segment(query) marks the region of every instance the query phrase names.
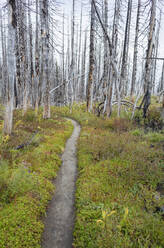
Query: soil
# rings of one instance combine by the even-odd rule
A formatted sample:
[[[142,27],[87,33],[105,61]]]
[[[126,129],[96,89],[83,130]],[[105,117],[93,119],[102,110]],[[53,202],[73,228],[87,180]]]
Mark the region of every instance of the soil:
[[[62,165],[55,181],[55,194],[49,205],[44,223],[45,224],[45,228],[42,239],[42,248],[72,248],[73,236],[73,231],[75,216],[74,197],[75,199],[75,186],[77,174],[77,166],[76,149],[76,145],[80,132],[80,127],[78,123],[73,120],[71,120],[74,126],[74,130],[71,137],[68,140],[66,144],[65,150],[62,156]]]

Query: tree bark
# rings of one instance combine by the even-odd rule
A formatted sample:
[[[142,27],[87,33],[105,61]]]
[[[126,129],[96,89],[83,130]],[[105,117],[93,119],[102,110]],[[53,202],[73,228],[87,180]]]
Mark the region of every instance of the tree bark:
[[[48,5],[49,1],[47,0],[42,0],[41,11],[41,31],[42,47],[43,51],[42,54],[43,72],[42,76],[43,84],[43,118],[46,119],[50,118],[50,95],[49,93],[50,89],[49,70],[49,37],[48,12]]]
[[[145,94],[143,98],[143,116],[146,117],[147,111],[151,102],[152,82],[151,84],[151,60],[154,44],[155,25],[156,11],[156,0],[152,0],[151,4],[151,8],[150,23],[149,28],[148,45],[146,55],[145,72],[144,82],[145,90]]]
[[[136,24],[135,39],[134,47],[133,62],[132,78],[131,87],[131,91],[130,93],[131,97],[133,96],[135,89],[136,82],[137,70],[137,66],[138,50],[138,46],[139,30],[140,17],[141,11],[140,12],[141,6],[141,0],[138,0],[137,16],[136,20]]]
[[[116,0],[115,3],[114,17],[113,22],[112,40],[113,52],[112,58],[110,59],[114,60],[116,65],[117,65],[117,59],[118,39],[119,22],[120,18],[120,7],[121,5],[120,0]],[[107,117],[109,118],[112,112],[112,103],[113,89],[113,85],[117,83],[116,80],[116,79],[113,74],[114,73],[113,70],[112,65],[110,68],[110,72],[109,76],[110,82],[108,90],[107,101],[107,105],[106,109]]]
[[[126,19],[126,23],[124,39],[124,45],[123,49],[122,62],[120,83],[119,88],[121,92],[122,93],[120,94],[125,93],[125,84],[127,79],[127,67],[128,61],[129,47],[130,31],[131,18],[132,8],[132,0],[129,0],[128,3],[127,15]],[[123,90],[124,92],[122,92]]]
[[[91,5],[91,16],[90,33],[90,43],[89,60],[89,75],[87,89],[87,111],[89,111],[89,113],[92,109],[92,98],[93,82],[94,65],[95,64],[94,59],[94,36],[95,18],[95,9],[92,0]]]
[[[5,105],[4,125],[4,134],[10,135],[12,131],[13,115],[13,110],[14,90],[15,70],[15,48],[16,28],[17,24],[16,9],[16,5],[15,0],[9,0],[8,3],[8,50],[7,54],[8,66],[8,81],[6,82],[7,86],[6,88]]]

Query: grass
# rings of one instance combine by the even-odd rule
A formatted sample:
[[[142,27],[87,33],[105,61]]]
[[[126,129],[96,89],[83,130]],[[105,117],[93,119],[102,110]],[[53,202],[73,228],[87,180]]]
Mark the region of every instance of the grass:
[[[0,247],[3,248],[29,248],[33,247],[38,248],[40,247],[41,236],[44,226],[42,222],[42,217],[45,215],[48,202],[50,200],[55,189],[51,179],[56,177],[59,168],[61,164],[60,156],[64,149],[66,139],[70,136],[73,128],[71,123],[54,114],[52,119],[46,120],[42,119],[41,110],[37,118],[33,111],[29,110],[23,118],[20,111],[16,110],[14,114],[14,129],[11,137],[1,135],[0,146]],[[15,149],[17,146],[30,140],[35,131],[39,131],[30,145],[20,150]],[[1,120],[1,130],[3,125]]]
[[[74,247],[81,248],[121,248],[127,248],[131,247],[140,248],[160,248],[164,247],[164,222],[161,213],[156,211],[157,207],[164,205],[164,200],[160,197],[156,197],[157,194],[156,189],[158,184],[164,180],[163,162],[163,146],[164,142],[162,133],[150,132],[146,134],[133,123],[124,117],[120,119],[113,117],[108,120],[98,118],[91,114],[84,112],[85,108],[74,105],[71,115],[67,108],[59,110],[64,115],[70,116],[81,122],[82,130],[78,145],[78,165],[79,173],[77,182],[76,201],[76,220],[74,232]]]

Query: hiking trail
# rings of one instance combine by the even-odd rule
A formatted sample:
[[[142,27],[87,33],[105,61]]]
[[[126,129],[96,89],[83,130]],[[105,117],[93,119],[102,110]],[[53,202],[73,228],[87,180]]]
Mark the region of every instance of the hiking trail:
[[[55,180],[55,186],[56,188],[55,193],[48,207],[47,214],[44,222],[45,226],[42,239],[42,248],[71,248],[73,240],[73,231],[75,215],[74,201],[75,187],[77,172],[76,144],[80,133],[80,125],[75,121],[70,119],[74,125],[74,129],[71,137],[67,140],[64,152],[62,156],[62,164],[57,176]]]

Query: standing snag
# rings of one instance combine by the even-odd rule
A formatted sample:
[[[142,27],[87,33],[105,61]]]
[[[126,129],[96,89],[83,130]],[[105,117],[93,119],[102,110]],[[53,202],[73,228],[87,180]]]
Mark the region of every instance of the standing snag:
[[[16,71],[15,64],[15,49],[16,29],[17,22],[16,11],[16,4],[15,0],[9,0],[8,5],[8,40],[7,57],[7,61],[8,67],[6,71],[8,76],[4,78],[8,81],[5,82],[6,86],[5,97],[5,105],[4,124],[4,134],[10,135],[12,131],[13,118],[14,98],[14,91],[15,71]]]
[[[95,18],[95,10],[94,5],[92,0],[91,3],[91,15],[90,32],[90,40],[89,57],[89,73],[87,89],[87,111],[89,111],[89,113],[92,109],[92,104],[93,84],[94,65],[94,36]]]
[[[48,11],[49,1],[47,0],[41,0],[41,30],[42,48],[42,56],[43,70],[42,74],[43,88],[43,118],[45,119],[50,118],[50,93],[49,95],[50,87],[49,68],[49,26]]]
[[[156,0],[152,0],[151,4],[151,8],[150,21],[149,28],[148,43],[146,55],[145,70],[144,85],[145,93],[142,102],[141,107],[143,104],[143,116],[146,117],[147,111],[151,102],[152,85],[151,76],[151,64],[152,60],[150,59],[152,56],[154,44],[155,27],[156,17],[156,5],[157,1]]]

